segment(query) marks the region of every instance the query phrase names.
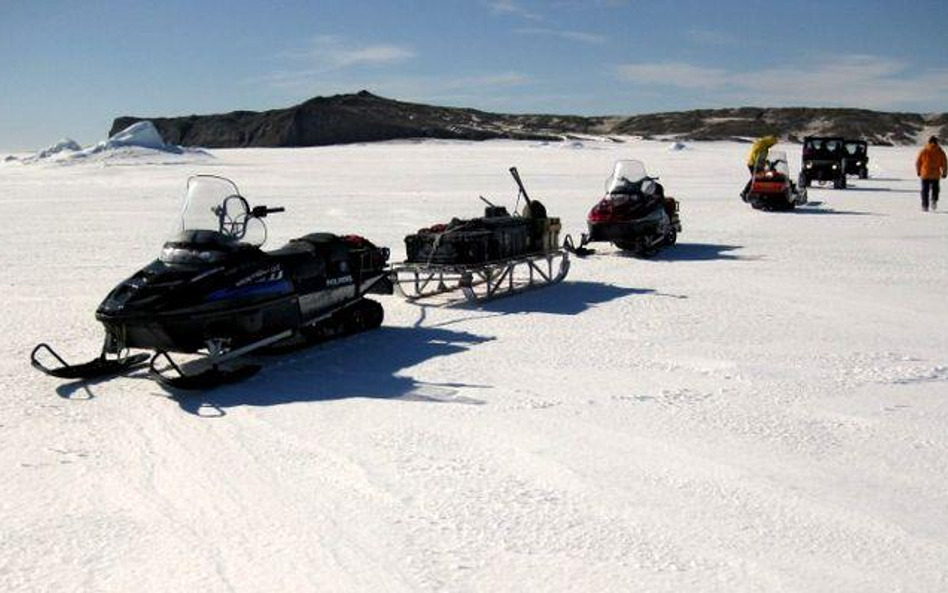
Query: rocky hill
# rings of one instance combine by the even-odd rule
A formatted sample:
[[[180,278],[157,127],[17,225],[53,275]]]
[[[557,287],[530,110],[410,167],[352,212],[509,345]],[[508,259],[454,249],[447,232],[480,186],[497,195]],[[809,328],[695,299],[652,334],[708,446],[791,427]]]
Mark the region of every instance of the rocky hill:
[[[826,134],[865,139],[874,144],[913,144],[932,133],[948,136],[948,114],[891,113],[849,108],[763,108],[751,107],[673,112],[628,116],[604,116],[516,115],[491,113],[472,109],[434,106],[391,100],[362,91],[355,94],[318,97],[288,108],[258,112],[242,111],[221,114],[174,117],[120,117],[114,120],[110,135],[138,121],[151,119],[167,143],[216,148],[239,147],[296,147],[421,138],[476,140],[498,139],[557,140],[577,135],[660,137],[681,140],[742,140],[773,133],[793,142],[809,134]]]

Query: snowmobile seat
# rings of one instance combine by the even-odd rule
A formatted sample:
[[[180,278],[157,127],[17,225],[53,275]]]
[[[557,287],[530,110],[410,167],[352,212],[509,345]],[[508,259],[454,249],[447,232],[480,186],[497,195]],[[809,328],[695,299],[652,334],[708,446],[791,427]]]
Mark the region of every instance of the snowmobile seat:
[[[339,274],[348,272],[351,248],[341,237],[331,233],[312,233],[294,240],[290,243],[302,243],[311,247],[325,262],[330,274]]]
[[[348,259],[349,247],[343,239],[336,235],[331,233],[312,233],[291,241],[291,244],[301,243],[321,254],[329,260],[343,260]]]
[[[279,262],[287,276],[291,278],[297,288],[305,292],[317,289],[322,287],[326,274],[326,259],[314,245],[306,241],[294,239],[279,249],[267,252],[267,256]]]
[[[278,249],[267,252],[269,256],[281,260],[295,260],[305,258],[310,258],[316,253],[316,249],[309,243],[293,240]]]
[[[339,237],[332,233],[327,233],[311,233],[293,240],[294,241],[301,241],[316,245],[323,245],[340,241]]]

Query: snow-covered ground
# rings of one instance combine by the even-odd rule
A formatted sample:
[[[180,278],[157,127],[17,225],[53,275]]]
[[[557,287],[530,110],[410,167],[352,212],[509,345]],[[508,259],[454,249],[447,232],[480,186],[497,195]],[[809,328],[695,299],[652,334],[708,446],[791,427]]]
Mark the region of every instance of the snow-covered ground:
[[[694,143],[676,152],[664,142],[548,144],[426,142],[283,150],[219,150],[210,158],[171,166],[99,163],[69,167],[0,163],[0,193],[4,315],[0,316],[0,590],[7,591],[947,591],[948,574],[948,215],[920,213],[911,148],[872,148],[871,177],[846,191],[811,189],[813,205],[794,213],[760,213],[740,202],[746,145]],[[286,206],[288,213],[270,218],[271,246],[314,230],[360,233],[404,256],[403,236],[429,224],[482,211],[478,194],[510,204],[515,193],[506,168],[517,164],[530,192],[576,233],[617,158],[641,158],[683,205],[680,244],[648,262],[624,257],[609,248],[574,265],[564,284],[474,308],[433,309],[382,296],[387,318],[382,329],[280,358],[248,382],[177,400],[141,375],[91,385],[65,384],[32,370],[27,357],[34,343],[48,339],[73,360],[95,356],[101,337],[92,312],[109,288],[154,257],[174,220],[188,174],[211,173],[231,177],[252,202]]]

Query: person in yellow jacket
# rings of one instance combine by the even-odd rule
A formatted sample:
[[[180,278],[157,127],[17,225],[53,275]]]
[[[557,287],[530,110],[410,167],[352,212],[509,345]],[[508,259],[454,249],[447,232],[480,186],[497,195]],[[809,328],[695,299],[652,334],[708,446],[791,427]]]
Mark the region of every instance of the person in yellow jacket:
[[[757,169],[762,168],[766,161],[770,148],[779,142],[777,137],[769,135],[760,138],[754,142],[748,155],[747,162],[747,166],[752,176]]]
[[[760,138],[754,142],[748,155],[747,162],[748,169],[751,176],[741,194],[742,199],[746,201],[746,197],[750,189],[755,172],[764,167],[770,148],[779,142],[775,136],[769,135]]]
[[[948,163],[945,152],[939,146],[937,137],[932,136],[925,147],[919,153],[916,160],[916,170],[922,184],[921,191],[922,211],[928,211],[930,203],[932,211],[936,210],[940,191],[939,180],[948,177]]]

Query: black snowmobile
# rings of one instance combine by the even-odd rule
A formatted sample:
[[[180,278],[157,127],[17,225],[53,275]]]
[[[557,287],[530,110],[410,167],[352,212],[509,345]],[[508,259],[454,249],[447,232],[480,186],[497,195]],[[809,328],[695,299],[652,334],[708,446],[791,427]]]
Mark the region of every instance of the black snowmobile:
[[[113,289],[95,312],[106,331],[101,356],[86,364],[70,365],[47,344],[39,344],[30,355],[33,366],[47,374],[65,379],[83,379],[120,374],[149,362],[150,375],[163,384],[179,389],[200,389],[245,379],[261,367],[237,361],[241,356],[265,348],[277,348],[308,344],[377,327],[383,320],[382,305],[365,297],[367,293],[392,294],[386,263],[390,252],[360,237],[315,233],[303,236],[272,252],[259,249],[266,239],[265,217],[285,209],[250,205],[231,181],[220,177],[202,175],[189,178],[178,233],[167,241],[158,258]],[[171,358],[170,353],[204,354],[180,366]],[[57,360],[60,366],[48,367],[42,360]],[[153,354],[131,352],[136,349],[151,350]]]
[[[593,242],[611,242],[618,248],[638,256],[650,256],[665,246],[674,244],[681,229],[678,200],[666,195],[657,177],[648,177],[643,162],[636,160],[620,160],[615,163],[613,174],[606,180],[606,194],[590,211],[587,217],[588,233],[583,233],[580,244],[575,246],[571,237],[565,239],[566,248],[581,256],[593,253],[586,245]]]

